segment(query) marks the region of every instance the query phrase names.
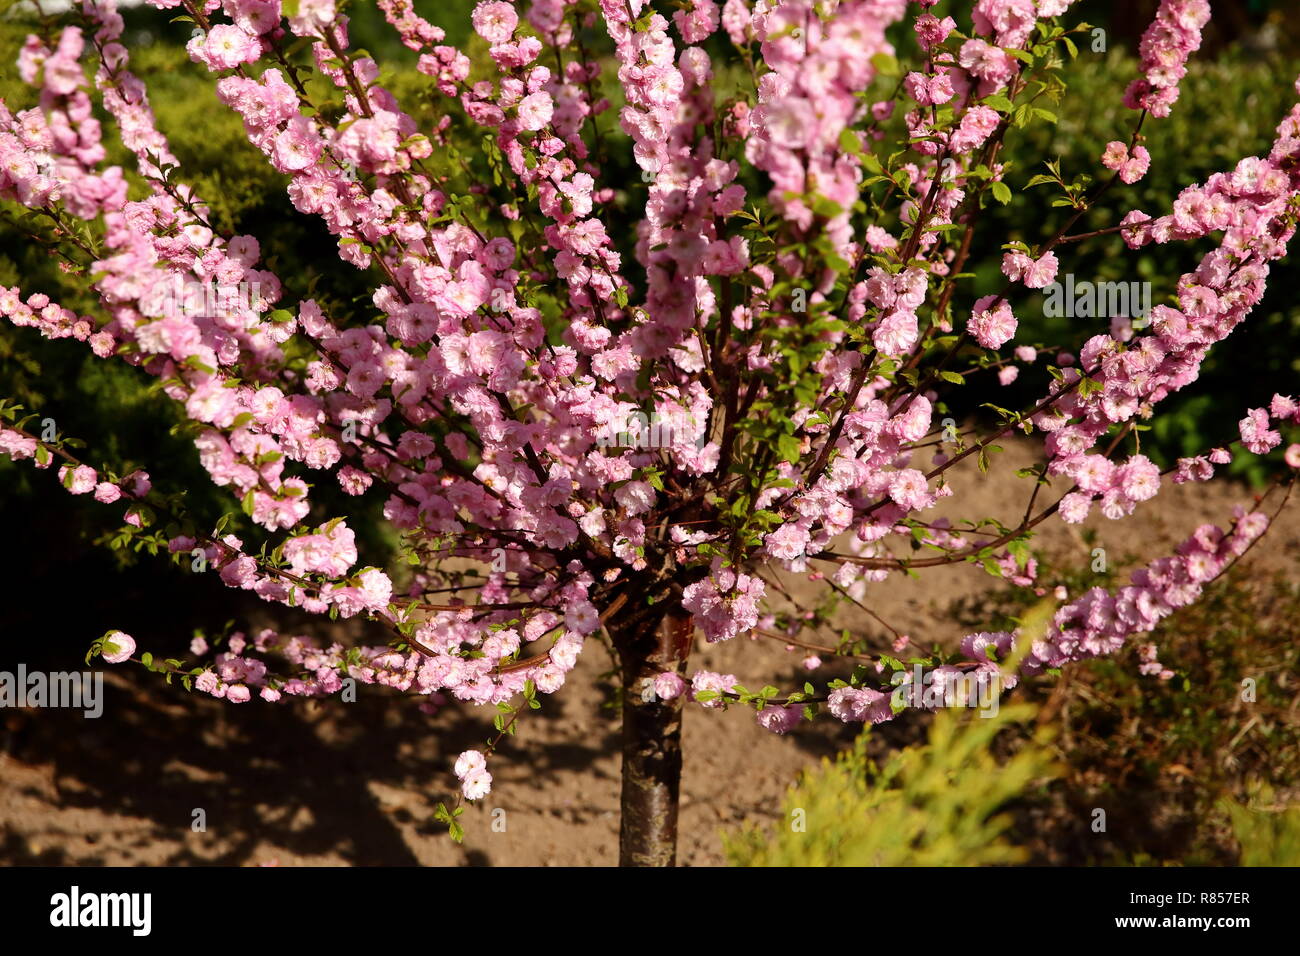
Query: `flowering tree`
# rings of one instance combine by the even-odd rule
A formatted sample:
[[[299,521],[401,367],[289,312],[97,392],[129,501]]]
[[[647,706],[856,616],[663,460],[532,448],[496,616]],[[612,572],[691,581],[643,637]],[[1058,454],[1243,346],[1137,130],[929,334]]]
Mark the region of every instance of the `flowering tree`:
[[[1163,398],[1193,382],[1209,349],[1246,318],[1294,231],[1300,191],[1300,105],[1281,121],[1272,150],[1190,187],[1160,216],[1122,209],[1108,230],[1071,233],[1080,216],[1147,172],[1142,123],[1167,116],[1210,10],[1205,0],[1164,0],[1141,45],[1142,73],[1123,94],[1134,121],[1100,156],[1101,178],[1010,169],[998,160],[1006,139],[1062,99],[1061,67],[1088,26],[1061,22],[1073,0],[977,0],[966,23],[931,12],[937,0],[692,0],[666,17],[644,0],[487,0],[471,16],[488,54],[475,64],[405,0],[377,2],[425,76],[434,117],[421,125],[379,81],[380,64],[350,46],[345,8],[333,0],[149,0],[190,25],[189,56],[215,74],[215,98],[240,116],[249,141],[287,181],[292,204],[336,235],[339,259],[373,280],[371,303],[355,309],[290,300],[253,235],[220,235],[156,125],[112,0],[83,0],[76,24],[28,38],[17,68],[41,92],[38,109],[0,109],[0,198],[32,211],[24,220],[101,303],[81,316],[38,291],[0,288],[0,315],[136,367],[185,410],[203,468],[242,505],[211,528],[188,516],[182,488],[156,487],[143,469],[123,474],[11,402],[1,406],[0,452],[57,471],[66,489],[126,511],[119,541],[219,574],[225,585],[316,614],[370,618],[392,631],[389,645],[348,647],[270,631],[234,635],[219,653],[197,640],[191,660],[156,660],[117,630],[91,648],[111,663],[130,659],[230,703],[338,694],[357,682],[497,707],[497,739],[455,761],[461,796],[438,814],[457,833],[460,801],[489,793],[488,755],[519,716],[561,688],[588,640],[607,638],[621,661],[623,730],[622,862],[665,865],[674,861],[682,705],[752,706],[763,729],[781,734],[824,709],[840,721],[889,721],[905,706],[937,706],[929,695],[890,693],[920,671],[939,688],[972,676],[997,685],[1116,650],[1192,600],[1266,531],[1267,515],[1242,509],[1224,529],[1204,525],[1117,590],[1060,594],[1041,631],[969,634],[956,652],[926,651],[885,622],[881,642],[819,639],[837,605],[872,613],[869,583],[957,562],[975,562],[1023,587],[1037,586],[1027,541],[1044,520],[1123,519],[1170,481],[1206,481],[1239,444],[1256,455],[1277,447],[1300,407],[1285,395],[1244,413],[1238,437],[1163,474],[1132,441]],[[1197,269],[1163,279],[1150,315],[1119,315],[1108,330],[1081,320],[1076,350],[1050,354],[1016,341],[1016,308],[1052,285],[1068,244],[1119,231],[1127,245],[1207,240]],[[1020,474],[1029,504],[1016,526],[926,516],[938,500],[962,492],[950,469],[1015,430],[1042,437],[1043,464]],[[752,636],[859,663],[849,679],[749,691],[734,676],[690,668],[695,632],[711,643]],[[1051,238],[1001,244],[1002,292],[972,296],[972,257],[983,209],[1041,184],[1055,191]],[[959,433],[944,400],[981,373],[1008,381],[1022,370],[1042,376],[1042,399],[984,429]],[[312,499],[322,481],[379,501],[403,545],[391,568],[360,567],[353,526]],[[773,569],[804,573],[820,591],[813,603],[786,595]],[[137,161],[132,175],[104,161],[106,124]],[[642,182],[609,181],[620,151],[631,151]],[[637,205],[632,227],[611,212],[620,197]],[[910,69],[898,65],[903,40],[920,51]],[[1147,645],[1142,669],[1169,675]]]

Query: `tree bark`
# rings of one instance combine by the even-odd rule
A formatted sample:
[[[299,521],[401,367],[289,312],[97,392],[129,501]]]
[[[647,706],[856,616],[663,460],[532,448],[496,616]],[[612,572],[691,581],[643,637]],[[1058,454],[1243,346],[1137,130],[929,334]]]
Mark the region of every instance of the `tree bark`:
[[[649,693],[657,676],[664,671],[683,672],[690,650],[693,628],[692,616],[677,606],[646,626],[620,647],[623,698],[621,819],[620,824],[620,866],[675,866],[677,827],[682,756],[681,747],[681,726],[685,694],[665,702]]]

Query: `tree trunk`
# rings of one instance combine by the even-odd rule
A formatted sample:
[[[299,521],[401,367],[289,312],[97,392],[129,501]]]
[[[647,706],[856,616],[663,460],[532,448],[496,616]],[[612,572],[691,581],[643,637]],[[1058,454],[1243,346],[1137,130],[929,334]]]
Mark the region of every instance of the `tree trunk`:
[[[638,631],[632,639],[620,647],[623,698],[621,819],[620,824],[620,866],[674,866],[676,861],[677,822],[682,761],[681,730],[684,695],[665,702],[647,693],[657,676],[664,671],[683,672],[689,654],[693,629],[692,615],[676,607]]]

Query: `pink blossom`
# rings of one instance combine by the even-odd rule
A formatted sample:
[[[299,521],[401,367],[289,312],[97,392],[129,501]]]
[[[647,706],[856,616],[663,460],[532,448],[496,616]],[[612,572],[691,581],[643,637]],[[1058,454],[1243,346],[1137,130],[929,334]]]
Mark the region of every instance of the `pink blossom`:
[[[683,41],[689,44],[701,43],[717,29],[720,21],[719,11],[715,0],[691,0],[691,9],[674,11],[673,20],[682,36]]]
[[[1062,497],[1059,508],[1059,513],[1063,521],[1073,524],[1083,521],[1086,517],[1090,508],[1091,500],[1090,496],[1076,492],[1072,492]]]
[[[1058,262],[1055,254],[1049,251],[1025,267],[1024,283],[1028,288],[1039,289],[1049,286],[1055,279],[1058,267]]]
[[[480,769],[470,773],[463,778],[461,790],[464,797],[469,800],[478,800],[490,793],[492,782],[492,776],[488,771]]]
[[[914,28],[922,47],[928,50],[942,43],[957,26],[952,17],[946,16],[941,20],[929,13],[916,17]]]
[[[957,154],[965,153],[980,147],[996,129],[1000,121],[999,113],[983,105],[973,107],[967,110],[950,140],[950,149]]]
[[[191,58],[202,63],[212,70],[230,70],[241,64],[253,62],[261,55],[261,43],[239,27],[231,24],[217,24],[205,36],[192,39],[188,46]]]
[[[486,769],[486,759],[480,751],[474,750],[468,750],[461,753],[455,762],[454,770],[457,777],[463,780],[471,774]]]
[[[508,42],[512,37],[518,24],[518,16],[513,6],[500,0],[487,0],[476,5],[471,16],[473,27],[478,34],[491,44],[500,44]]]
[[[543,91],[539,91],[526,97],[519,103],[518,110],[519,122],[523,129],[534,131],[542,129],[551,121],[553,114],[553,102],[549,94]]]
[[[665,671],[657,675],[654,682],[654,692],[658,698],[665,701],[674,699],[682,694],[686,686],[684,679],[678,673]]]
[[[1186,72],[1185,63],[1190,54],[1200,47],[1202,29],[1210,17],[1210,6],[1207,0],[1162,0],[1156,17],[1143,35],[1139,46],[1143,76],[1131,83],[1125,95],[1125,105],[1134,109],[1145,109],[1154,117],[1161,118],[1168,115],[1179,94],[1178,83]]]
[[[102,655],[105,662],[116,664],[129,660],[136,650],[136,641],[129,635],[120,631],[113,631],[105,636]]]
[[[716,693],[720,695],[731,692],[737,681],[734,675],[705,671],[698,671],[692,676],[691,685],[693,698],[699,701],[699,696],[704,693]],[[712,709],[720,709],[726,700],[720,696],[713,699],[701,701],[702,706]]]
[[[970,332],[981,346],[992,349],[999,348],[1015,336],[1017,323],[1010,306],[1005,300],[995,296],[986,296],[976,301],[968,327]]]
[[[765,729],[775,734],[782,735],[793,729],[802,718],[802,707],[798,705],[779,706],[775,705],[768,705],[756,714],[757,723]]]
[[[101,503],[109,504],[117,500],[121,497],[121,489],[114,483],[105,481],[97,483],[95,487],[94,496],[95,500]]]
[[[1118,141],[1111,141],[1102,155],[1103,165],[1118,172],[1119,178],[1127,185],[1142,179],[1149,167],[1150,155],[1147,148],[1136,144],[1131,153],[1126,145]]]
[[[867,688],[842,687],[831,692],[828,699],[828,707],[833,715],[844,722],[868,722],[876,724],[891,720],[895,716],[890,704],[892,695]]]
[[[97,487],[97,475],[94,469],[85,465],[72,466],[66,465],[59,468],[59,476],[60,480],[71,494],[78,495],[89,493]]]

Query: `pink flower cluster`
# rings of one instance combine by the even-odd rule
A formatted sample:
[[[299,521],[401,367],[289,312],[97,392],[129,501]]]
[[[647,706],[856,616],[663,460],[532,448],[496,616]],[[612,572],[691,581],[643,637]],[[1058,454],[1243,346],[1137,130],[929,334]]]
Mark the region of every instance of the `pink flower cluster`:
[[[1179,546],[1176,553],[1132,574],[1131,584],[1112,594],[1101,588],[1094,588],[1056,613],[1047,634],[1033,643],[1031,654],[1022,667],[1025,674],[1035,674],[1045,668],[1057,668],[1069,662],[1110,654],[1119,649],[1132,634],[1148,632],[1173,611],[1196,601],[1206,584],[1220,575],[1268,529],[1268,516],[1238,508],[1233,527],[1227,532],[1212,525],[1204,525]]]
[[[724,641],[750,630],[757,624],[760,604],[766,590],[764,582],[758,577],[736,572],[715,562],[709,576],[685,587],[681,604],[694,615],[695,621],[709,641]]]
[[[1000,296],[985,296],[975,302],[968,325],[968,331],[982,347],[996,350],[1014,338],[1018,323],[1008,302]],[[1024,272],[1016,271],[1015,277],[1025,276],[1027,284],[1035,279],[1027,270],[1043,271],[1039,263],[1031,263]],[[1004,272],[1009,269],[1004,260]],[[1014,272],[1017,267],[1013,264],[1010,268]]]
[[[1139,44],[1142,77],[1132,82],[1125,94],[1125,105],[1132,109],[1146,110],[1158,118],[1166,117],[1179,96],[1178,84],[1187,71],[1185,65],[1189,56],[1200,47],[1202,30],[1211,17],[1209,0],[1162,0],[1155,19],[1145,32]]]
[[[813,225],[815,199],[829,200],[837,209],[822,226],[836,248],[845,252],[851,237],[849,215],[862,175],[858,158],[842,148],[841,136],[858,117],[862,108],[854,93],[865,88],[874,76],[873,56],[893,53],[884,29],[904,16],[905,0],[844,0],[829,19],[817,15],[810,0],[791,0],[754,14],[753,26],[769,71],[759,79],[757,105],[749,119],[755,136],[746,145],[747,159],[770,176],[774,185],[769,197],[774,207],[803,230]]]
[[[1296,227],[1285,211],[1300,184],[1300,104],[1278,128],[1278,138],[1268,158],[1244,158],[1230,174],[1213,174],[1204,186],[1188,186],[1175,203],[1172,214],[1154,220],[1140,215],[1128,220],[1135,228],[1125,236],[1130,246],[1223,233],[1220,246],[1205,255],[1197,269],[1179,278],[1179,308],[1158,304],[1150,315],[1150,332],[1124,345],[1108,334],[1091,337],[1078,355],[1083,370],[1068,367],[1051,391],[1064,397],[1051,409],[1035,415],[1034,424],[1048,434],[1046,441],[1052,472],[1073,478],[1078,488],[1061,501],[1061,516],[1068,521],[1081,521],[1098,497],[1104,514],[1113,518],[1130,513],[1135,503],[1156,493],[1160,479],[1153,466],[1139,455],[1123,466],[1112,466],[1103,456],[1086,454],[1110,426],[1150,414],[1151,406],[1195,379],[1210,346],[1232,332],[1264,294],[1269,262],[1281,256]],[[1280,442],[1280,435],[1267,428],[1267,415],[1257,409],[1242,425],[1242,438],[1265,451]],[[1180,481],[1195,477],[1205,465],[1179,466]],[[1084,396],[1078,388],[1085,371],[1098,388]]]
[[[1002,272],[1010,280],[1023,282],[1027,288],[1042,289],[1052,284],[1055,280],[1059,264],[1056,255],[1049,251],[1035,260],[1023,252],[1013,251],[1005,254],[1002,263]]]
[[[469,800],[477,800],[487,795],[491,791],[492,777],[486,768],[486,759],[480,751],[466,750],[459,755],[454,766],[455,774],[460,781],[463,796]]]
[[[1227,533],[1212,525],[1203,525],[1171,555],[1133,573],[1130,584],[1113,594],[1098,586],[1058,610],[1044,635],[1032,637],[1029,653],[1020,666],[1020,674],[1032,675],[1076,661],[1116,653],[1133,635],[1152,631],[1168,614],[1197,600],[1205,585],[1220,575],[1266,532],[1269,523],[1266,515],[1238,508],[1234,525]],[[940,690],[960,676],[996,693],[1014,688],[1020,679],[1016,673],[1003,673],[998,663],[1007,659],[1021,635],[1018,631],[970,634],[961,641],[961,653],[971,664],[930,667],[926,675]],[[909,706],[926,706],[922,693],[895,693],[866,686],[845,685],[832,690],[827,700],[829,711],[841,721],[883,723],[897,716],[896,702]],[[1174,673],[1158,662],[1155,645],[1139,646],[1140,672],[1168,680]],[[899,672],[894,684],[911,685],[913,673]],[[941,692],[934,697],[945,700]]]
[[[1135,183],[1145,176],[1150,164],[1150,155],[1147,149],[1140,145],[1135,145],[1131,151],[1127,145],[1119,141],[1112,141],[1107,146],[1102,157],[1102,162],[1105,167],[1118,172],[1120,180],[1126,184]]]

